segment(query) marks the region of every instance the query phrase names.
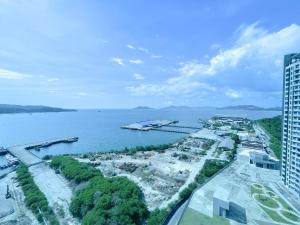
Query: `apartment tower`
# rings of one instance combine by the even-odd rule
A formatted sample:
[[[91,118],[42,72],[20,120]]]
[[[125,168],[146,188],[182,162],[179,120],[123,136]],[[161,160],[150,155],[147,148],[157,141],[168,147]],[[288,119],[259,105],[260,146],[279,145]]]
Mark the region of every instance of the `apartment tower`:
[[[282,144],[281,177],[284,184],[299,195],[300,195],[300,53],[295,54],[289,54],[284,56],[284,67],[283,96],[283,114],[282,137]]]

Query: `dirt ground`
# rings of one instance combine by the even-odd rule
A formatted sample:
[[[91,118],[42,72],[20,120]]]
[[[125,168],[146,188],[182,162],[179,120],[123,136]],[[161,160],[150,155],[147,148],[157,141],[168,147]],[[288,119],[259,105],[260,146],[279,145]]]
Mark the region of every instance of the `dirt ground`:
[[[25,204],[24,199],[25,198],[20,186],[18,184],[16,180],[16,174],[15,172],[11,172],[5,177],[0,180],[0,200],[1,198],[0,206],[0,210],[1,212],[9,210],[12,208],[14,212],[1,218],[0,219],[0,224],[11,225],[38,225],[39,223],[36,219],[35,217],[29,209],[27,209]],[[9,191],[11,194],[11,198],[7,199],[5,197],[7,190],[7,184],[9,187]]]
[[[132,155],[125,153],[100,153],[94,154],[88,158],[79,158],[77,160],[94,164],[96,168],[100,169],[105,176],[125,176],[137,183],[144,193],[145,199],[149,209],[152,210],[157,207],[162,208],[177,198],[180,191],[187,187],[189,183],[193,182],[196,175],[202,167],[205,161],[205,159],[210,158],[216,147],[216,143],[208,148],[206,145],[207,140],[204,139],[188,137],[178,142],[168,149],[163,152],[153,151],[138,152]]]

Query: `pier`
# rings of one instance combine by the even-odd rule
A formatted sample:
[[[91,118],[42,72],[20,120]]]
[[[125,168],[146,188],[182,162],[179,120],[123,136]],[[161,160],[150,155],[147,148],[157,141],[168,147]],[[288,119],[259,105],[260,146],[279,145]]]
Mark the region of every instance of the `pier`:
[[[27,166],[30,166],[38,164],[42,162],[44,161],[28,150],[33,149],[38,149],[47,147],[51,146],[55,144],[64,143],[72,143],[78,141],[78,137],[70,137],[72,138],[68,138],[58,139],[36,143],[24,145],[20,145],[7,148],[7,151]]]
[[[188,126],[174,125],[166,125],[166,127],[182,128],[190,129],[194,129],[199,130],[203,128],[199,127]]]
[[[0,156],[5,155],[6,155],[7,151],[8,153],[7,149],[6,149],[2,147],[0,147]]]
[[[77,142],[79,138],[77,137],[72,137],[70,138],[58,139],[44,142],[35,144],[32,144],[25,147],[26,150],[36,149],[37,151],[37,149],[49,147],[56,144],[65,143],[70,143]]]
[[[153,128],[152,130],[165,132],[174,133],[189,134],[191,133],[185,131],[171,130],[161,129],[157,128]]]

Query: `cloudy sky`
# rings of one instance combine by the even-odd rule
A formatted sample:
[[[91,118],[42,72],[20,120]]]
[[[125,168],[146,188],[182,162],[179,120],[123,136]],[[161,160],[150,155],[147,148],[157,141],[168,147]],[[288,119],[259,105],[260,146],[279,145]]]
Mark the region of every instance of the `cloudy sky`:
[[[296,0],[275,1],[247,0],[209,0],[205,1],[145,0],[87,0],[64,0],[0,0],[0,103],[19,104],[38,104],[77,108],[127,108],[143,105],[161,107],[171,105],[210,106],[219,106],[243,104],[253,104],[261,106],[277,106],[281,105],[283,55],[292,52],[300,52],[300,18],[299,14],[300,2]]]

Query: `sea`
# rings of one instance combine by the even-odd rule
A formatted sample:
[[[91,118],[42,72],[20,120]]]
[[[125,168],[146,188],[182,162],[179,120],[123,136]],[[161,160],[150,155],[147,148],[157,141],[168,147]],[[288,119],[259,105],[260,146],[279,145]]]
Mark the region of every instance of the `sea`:
[[[121,129],[121,126],[140,121],[165,119],[170,120],[179,120],[178,125],[186,126],[201,127],[201,120],[206,120],[215,115],[230,116],[240,116],[255,120],[258,119],[271,117],[282,114],[280,111],[256,111],[234,110],[223,110],[212,108],[172,108],[168,109],[122,109],[92,110],[81,110],[74,112],[46,113],[18,114],[0,114],[0,146],[7,147],[18,145],[29,144],[44,141],[67,137],[79,137],[79,141],[71,144],[60,144],[54,145],[48,148],[44,148],[39,151],[34,151],[35,154],[41,157],[45,155],[74,154],[79,153],[98,152],[102,152],[114,150],[117,151],[129,147],[163,144],[168,143],[172,143],[186,136],[187,134],[172,133],[156,131],[136,131]],[[178,128],[177,130],[191,132],[196,130]]]

